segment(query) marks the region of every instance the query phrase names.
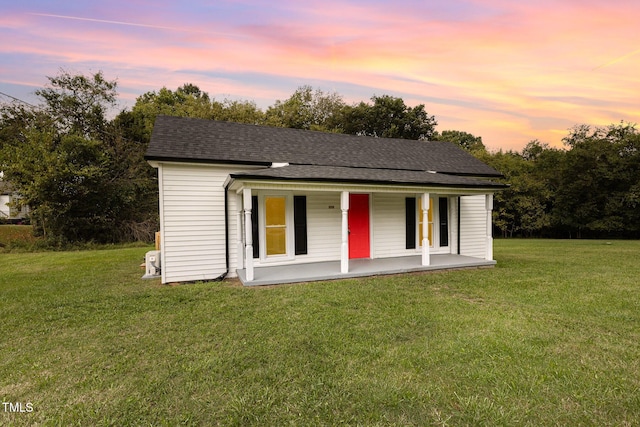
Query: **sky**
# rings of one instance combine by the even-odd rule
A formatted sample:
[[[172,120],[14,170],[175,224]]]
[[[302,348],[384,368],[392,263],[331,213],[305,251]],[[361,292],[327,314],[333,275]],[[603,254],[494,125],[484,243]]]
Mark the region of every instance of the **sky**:
[[[216,99],[253,100],[262,109],[287,98],[301,85],[341,94],[346,103],[368,102],[373,95],[401,96],[409,107],[421,104],[438,121],[437,131],[458,130],[481,136],[488,149],[520,150],[533,139],[557,148],[573,126],[583,124],[602,126],[621,122],[640,122],[640,1],[634,0],[366,0],[219,0],[215,1],[119,0],[0,0],[0,92],[36,104],[34,91],[47,85],[47,76],[56,76],[61,69],[86,75],[101,71],[108,80],[118,80],[119,108],[130,108],[141,94],[166,87],[173,90],[186,83],[193,83]],[[0,93],[0,102],[9,99]]]

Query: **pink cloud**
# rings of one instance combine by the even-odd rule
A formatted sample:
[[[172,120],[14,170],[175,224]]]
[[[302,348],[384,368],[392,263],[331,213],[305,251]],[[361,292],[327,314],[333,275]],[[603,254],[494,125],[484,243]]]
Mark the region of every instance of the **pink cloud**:
[[[0,54],[23,55],[38,63],[2,65],[0,81],[18,81],[20,66],[32,69],[31,76],[55,74],[59,66],[94,67],[119,80],[128,98],[164,86],[175,88],[189,80],[206,90],[246,99],[259,98],[267,105],[290,94],[298,84],[317,82],[354,89],[344,95],[347,100],[359,101],[354,94],[374,94],[393,93],[415,103],[425,103],[429,112],[441,117],[439,129],[459,128],[480,135],[492,147],[517,148],[536,138],[558,145],[562,128],[567,123],[595,122],[602,124],[639,117],[634,97],[640,90],[637,68],[640,59],[635,20],[640,6],[631,1],[614,8],[608,2],[567,0],[559,3],[543,0],[539,2],[473,1],[436,4],[399,1],[391,4],[334,1],[280,2],[267,8],[260,2],[216,3],[216,7],[233,9],[240,5],[254,12],[227,16],[216,9],[190,16],[186,5],[164,5],[139,14],[140,5],[128,3],[120,7],[87,10],[75,17],[67,11],[31,11],[42,15],[9,13],[0,18],[0,36],[10,35],[12,43],[0,47]],[[242,77],[254,75],[292,84],[275,86]]]

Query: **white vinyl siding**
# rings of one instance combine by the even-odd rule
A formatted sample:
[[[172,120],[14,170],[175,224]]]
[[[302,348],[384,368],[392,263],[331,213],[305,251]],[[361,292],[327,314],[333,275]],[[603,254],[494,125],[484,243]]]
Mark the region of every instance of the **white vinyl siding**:
[[[406,197],[412,197],[415,195],[391,194],[380,193],[372,195],[373,254],[373,258],[380,258],[413,255],[417,254],[416,249],[406,250],[406,229],[405,225],[406,217],[406,206],[405,201]]]
[[[295,257],[304,262],[314,262],[336,260],[340,260],[341,232],[341,222],[340,193],[327,192],[307,193],[307,224],[308,254]]]
[[[487,242],[486,235],[487,224],[486,217],[486,195],[476,195],[474,196],[462,196],[460,199],[460,254],[473,257],[484,258],[486,254],[486,246]]]
[[[161,216],[163,262],[162,267],[163,283],[186,281],[209,280],[217,278],[226,272],[226,248],[224,183],[230,171],[229,169],[207,166],[164,164],[159,168],[161,175],[162,207]],[[235,236],[236,213],[235,197],[229,197],[229,206],[228,225],[230,229],[230,236]],[[235,256],[229,258],[230,266],[235,265]],[[235,255],[235,250],[230,253]]]
[[[0,219],[3,218],[7,219],[11,217],[11,210],[9,206],[8,205],[11,201],[11,199],[9,195],[0,195]]]

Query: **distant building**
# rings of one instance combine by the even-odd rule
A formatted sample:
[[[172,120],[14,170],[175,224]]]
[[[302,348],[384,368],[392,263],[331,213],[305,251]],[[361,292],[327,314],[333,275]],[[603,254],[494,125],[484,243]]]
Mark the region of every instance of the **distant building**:
[[[8,222],[17,223],[27,218],[29,214],[29,210],[28,206],[24,206],[18,210],[13,203],[21,197],[14,190],[10,182],[4,181],[0,173],[0,222]]]

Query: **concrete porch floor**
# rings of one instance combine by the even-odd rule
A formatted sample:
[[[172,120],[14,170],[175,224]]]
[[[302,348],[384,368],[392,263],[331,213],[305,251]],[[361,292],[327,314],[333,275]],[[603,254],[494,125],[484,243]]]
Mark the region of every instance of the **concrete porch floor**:
[[[247,283],[245,269],[237,270],[238,277],[244,286],[255,286],[290,283],[329,280],[368,276],[406,273],[410,272],[465,268],[487,267],[496,265],[496,261],[458,255],[446,254],[444,255],[430,255],[430,266],[421,266],[421,255],[390,258],[366,259],[354,259],[349,261],[349,272],[345,274],[340,273],[340,261],[319,262],[313,263],[254,268],[254,280]]]

